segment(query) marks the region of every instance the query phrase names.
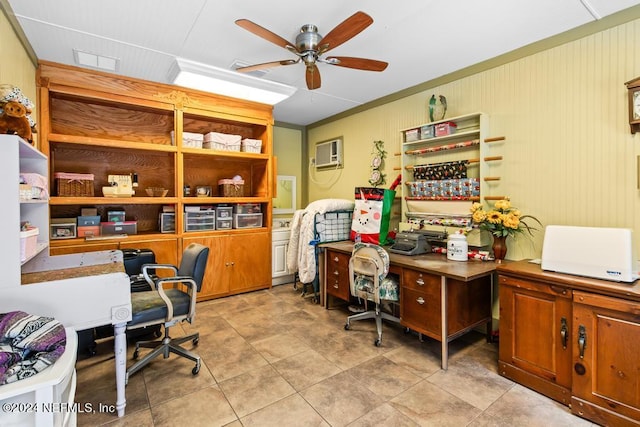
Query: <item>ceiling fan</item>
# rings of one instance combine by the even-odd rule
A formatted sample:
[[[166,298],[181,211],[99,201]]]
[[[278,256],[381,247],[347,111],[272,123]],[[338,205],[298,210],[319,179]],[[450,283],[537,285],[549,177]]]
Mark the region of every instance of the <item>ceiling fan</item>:
[[[286,49],[296,55],[299,58],[269,62],[237,68],[236,71],[243,72],[249,72],[267,68],[297,64],[302,61],[306,68],[306,82],[308,89],[312,90],[321,87],[321,79],[319,70],[317,66],[317,62],[349,68],[371,71],[382,71],[387,68],[388,62],[362,58],[335,56],[322,58],[323,54],[351,39],[373,23],[373,19],[364,12],[358,11],[337,26],[323,37],[319,34],[316,26],[312,24],[303,25],[295,40],[295,43],[291,43],[283,38],[247,19],[239,19],[235,21],[236,24],[266,40]]]

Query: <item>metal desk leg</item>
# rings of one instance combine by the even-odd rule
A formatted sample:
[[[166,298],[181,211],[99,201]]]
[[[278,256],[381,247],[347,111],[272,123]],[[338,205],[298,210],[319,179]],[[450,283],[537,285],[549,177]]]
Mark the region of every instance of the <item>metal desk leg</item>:
[[[447,320],[448,316],[447,307],[447,279],[445,276],[441,276],[441,367],[444,371],[448,369],[448,344],[447,333],[448,329]]]
[[[116,400],[116,408],[118,417],[124,416],[126,403],[125,391],[126,363],[126,335],[125,333],[126,323],[114,324],[114,344],[115,358],[116,380],[116,387],[117,391]]]

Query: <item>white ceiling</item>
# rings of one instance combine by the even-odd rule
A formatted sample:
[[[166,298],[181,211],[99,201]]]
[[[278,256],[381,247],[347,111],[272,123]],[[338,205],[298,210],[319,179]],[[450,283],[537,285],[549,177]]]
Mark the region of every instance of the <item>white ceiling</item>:
[[[376,99],[433,79],[593,21],[640,3],[634,0],[462,0],[452,1],[430,0],[404,0],[400,3],[384,0],[325,0],[319,3],[289,0],[256,1],[248,0],[7,0],[23,31],[39,59],[74,65],[73,49],[120,59],[118,73],[126,76],[166,83],[169,70],[176,56],[229,69],[235,61],[251,64],[296,58],[293,54],[235,25],[235,19],[246,18],[292,42],[303,24],[315,24],[322,36],[360,9],[373,18],[374,23],[352,39],[331,51],[331,56],[351,56],[381,60],[389,63],[388,69],[380,73],[319,64],[323,87],[313,91],[306,89],[304,66],[299,64],[271,69],[263,78],[299,87],[294,96],[274,106],[274,120],[299,125],[307,125]]]

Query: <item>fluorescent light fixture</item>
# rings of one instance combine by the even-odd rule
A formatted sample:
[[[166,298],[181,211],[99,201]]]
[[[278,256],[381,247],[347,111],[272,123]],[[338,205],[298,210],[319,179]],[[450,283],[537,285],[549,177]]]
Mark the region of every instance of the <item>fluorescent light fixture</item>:
[[[180,58],[176,59],[169,72],[169,81],[177,85],[242,99],[273,105],[289,97],[295,93],[297,88],[276,82],[258,78],[240,73]]]

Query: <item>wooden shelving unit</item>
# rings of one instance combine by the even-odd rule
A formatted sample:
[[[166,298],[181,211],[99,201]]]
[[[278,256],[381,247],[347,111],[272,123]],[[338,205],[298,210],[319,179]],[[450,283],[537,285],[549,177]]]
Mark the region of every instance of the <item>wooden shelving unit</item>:
[[[137,233],[121,238],[91,241],[80,238],[51,241],[52,255],[87,251],[136,247],[153,249],[159,262],[178,263],[183,250],[191,242],[207,243],[212,249],[200,300],[270,287],[272,202],[274,183],[272,140],[273,127],[272,106],[161,84],[42,61],[39,67],[37,77],[41,105],[40,138],[42,151],[49,156],[49,173],[53,194],[50,200],[50,217],[55,218],[71,218],[79,216],[82,207],[95,207],[104,222],[109,209],[125,210],[127,220],[137,220]],[[263,215],[262,228],[197,231],[184,231],[184,210],[190,206],[232,206],[241,203],[259,203]],[[260,153],[221,151],[183,146],[183,132],[197,133],[220,132],[263,141]],[[69,197],[56,195],[53,175],[58,172],[94,174],[94,197]],[[102,197],[102,188],[108,186],[108,175],[128,175],[136,173],[139,185],[133,197]],[[217,182],[238,175],[244,178],[244,194],[240,197],[223,197],[218,194]],[[165,205],[175,209],[175,232],[160,233],[158,219]],[[144,190],[150,187],[162,187],[169,190],[166,197],[148,197]],[[208,197],[193,197],[195,186],[211,186],[213,193]],[[191,187],[191,197],[184,194],[184,186]],[[237,272],[245,267],[251,274]]]

